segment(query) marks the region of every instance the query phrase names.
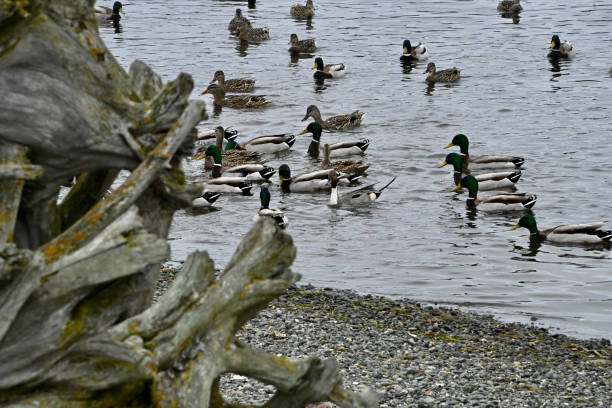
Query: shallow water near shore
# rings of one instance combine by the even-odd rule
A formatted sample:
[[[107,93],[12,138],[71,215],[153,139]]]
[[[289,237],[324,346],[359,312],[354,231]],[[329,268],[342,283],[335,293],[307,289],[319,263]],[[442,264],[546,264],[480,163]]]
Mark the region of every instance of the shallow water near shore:
[[[242,133],[238,141],[265,134],[298,133],[308,124],[301,121],[308,105],[317,104],[324,117],[360,110],[368,112],[361,127],[351,131],[322,134],[323,142],[367,137],[372,141],[364,159],[371,164],[367,184],[397,178],[374,206],[358,209],[329,209],[327,195],[281,194],[276,186],[271,186],[273,207],[284,209],[290,219],[289,229],[299,252],[292,269],[302,274],[304,283],[462,306],[494,314],[506,320],[534,321],[578,337],[612,337],[612,266],[610,249],[529,245],[528,230],[508,231],[521,215],[468,214],[463,203],[467,194],[453,194],[450,168],[437,168],[449,151],[442,149],[457,132],[470,136],[472,154],[505,153],[524,156],[527,160],[518,191],[538,194],[534,213],[541,229],[561,224],[605,220],[610,229],[612,195],[610,167],[612,123],[610,61],[612,3],[601,1],[524,1],[519,23],[497,14],[494,1],[315,1],[316,13],[310,24],[289,16],[290,1],[258,1],[256,9],[248,9],[244,0],[169,1],[126,1],[120,31],[112,27],[99,27],[107,46],[126,69],[134,59],[143,59],[168,82],[182,71],[192,74],[196,85],[192,97],[205,99],[210,118],[199,127],[234,126]],[[192,250],[207,250],[220,268],[225,265],[242,236],[248,231],[259,205],[257,186],[252,197],[221,197],[211,213],[190,210],[177,213],[171,232],[172,262],[181,262]],[[214,114],[209,96],[199,96],[219,68],[224,70],[227,78],[247,76],[258,79],[255,93],[267,95],[273,102],[267,109],[248,111],[225,108]],[[324,63],[344,62],[349,69],[346,77],[316,85],[312,77],[312,58],[292,60],[287,50],[291,32],[302,38],[316,38]],[[427,43],[431,61],[441,69],[457,66],[464,71],[458,84],[428,86],[424,79],[425,62],[406,67],[399,62],[403,39]],[[238,6],[255,26],[269,26],[271,40],[245,47],[225,29]],[[305,155],[310,137],[300,136],[291,152],[266,158],[272,167],[288,162],[295,174],[320,165]],[[545,57],[553,33],[574,43],[577,57],[554,68]],[[202,163],[185,163],[191,179],[205,178]]]

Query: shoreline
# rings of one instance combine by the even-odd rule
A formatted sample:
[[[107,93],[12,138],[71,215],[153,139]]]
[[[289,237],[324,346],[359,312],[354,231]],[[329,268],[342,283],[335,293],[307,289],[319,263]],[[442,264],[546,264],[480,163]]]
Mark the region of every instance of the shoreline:
[[[356,390],[363,386],[375,389],[380,395],[380,407],[510,406],[515,407],[548,406],[608,406],[612,392],[612,348],[608,339],[577,339],[561,334],[550,334],[546,328],[520,323],[503,322],[489,315],[482,315],[453,308],[428,306],[405,299],[394,299],[371,295],[359,295],[353,291],[322,288],[306,285],[292,287],[246,324],[237,336],[253,347],[291,357],[313,356],[337,359],[346,387]],[[262,404],[274,393],[273,388],[238,375],[229,374],[222,377],[221,388],[226,398],[237,403]],[[159,291],[164,291],[173,276],[162,272]]]

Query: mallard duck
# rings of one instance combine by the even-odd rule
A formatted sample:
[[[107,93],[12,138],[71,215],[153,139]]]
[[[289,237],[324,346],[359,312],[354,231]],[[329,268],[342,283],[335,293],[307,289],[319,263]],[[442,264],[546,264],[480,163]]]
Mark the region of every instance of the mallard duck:
[[[497,8],[498,11],[508,13],[508,12],[517,13],[523,10],[520,4],[520,0],[503,0],[498,3]]]
[[[275,221],[279,228],[284,229],[288,224],[288,219],[281,210],[274,209],[270,209],[269,206],[271,195],[268,188],[266,186],[262,186],[260,192],[260,198],[261,206],[258,212],[254,218],[254,221],[256,221],[261,217],[270,217]]]
[[[341,142],[329,145],[330,156],[339,157],[363,154],[369,146],[370,141],[367,139],[362,139],[358,141],[353,141]],[[316,122],[312,122],[301,132],[298,134],[301,135],[307,133],[312,133],[313,136],[307,152],[314,157],[319,157],[320,151],[324,150],[320,145],[320,140],[322,132],[322,126]]]
[[[254,42],[258,42],[270,39],[269,33],[269,29],[267,27],[259,28],[254,28],[249,24],[244,24],[235,29],[234,33],[238,36],[241,41]]]
[[[295,142],[296,136],[291,134],[281,134],[277,135],[272,135],[256,137],[242,144],[233,143],[230,148],[244,149],[253,152],[264,153],[274,153],[290,149]]]
[[[208,207],[212,205],[221,195],[221,193],[213,192],[206,192],[202,194],[202,196],[197,198],[192,201],[192,206],[195,207]]]
[[[537,199],[536,195],[523,193],[505,194],[499,194],[480,199],[477,198],[479,183],[477,179],[472,175],[468,175],[462,178],[460,182],[452,191],[457,191],[463,188],[467,188],[469,192],[469,196],[466,201],[466,206],[469,210],[492,211],[522,211],[530,209],[535,205]]]
[[[292,17],[299,18],[306,18],[314,16],[314,5],[312,0],[307,0],[305,5],[298,4],[294,5],[290,8],[290,13]]]
[[[317,57],[312,68],[316,70],[313,76],[318,79],[331,78],[339,78],[345,75],[348,68],[342,63],[331,64],[325,65],[321,57]]]
[[[286,164],[279,166],[279,184],[283,192],[288,193],[292,192],[305,193],[328,189],[332,187],[328,181],[330,171],[335,172],[338,180],[349,185],[362,177],[359,175],[349,175],[338,172],[332,169],[319,169],[307,172],[304,172],[292,177],[290,167]]]
[[[331,163],[329,158],[330,148],[329,144],[325,144],[323,148],[323,158],[321,164],[321,168],[326,169],[334,169],[337,171],[350,174],[356,174],[365,175],[366,170],[369,168],[369,165],[359,161],[347,160],[343,160],[332,162]]]
[[[122,8],[122,3],[118,1],[115,1],[112,9],[108,7],[96,5],[94,8],[96,17],[97,19],[102,21],[107,20],[112,20],[117,21],[121,19],[121,14],[125,14]]]
[[[204,187],[204,193],[214,192],[217,193],[227,193],[234,194],[251,195],[252,183],[243,177],[220,177],[216,178],[213,178],[202,183]]]
[[[199,95],[212,94],[213,96],[215,105],[237,108],[261,108],[270,102],[262,95],[232,95],[226,96],[224,91],[216,84],[210,84],[205,91]]]
[[[595,244],[610,243],[612,236],[612,231],[599,229],[606,223],[602,222],[597,222],[581,224],[571,224],[561,225],[553,228],[540,231],[537,226],[535,218],[531,215],[524,215],[519,221],[511,230],[515,230],[521,227],[527,228],[530,232],[530,237],[538,241],[547,241],[556,243],[575,244]]]
[[[425,81],[434,82],[445,82],[447,83],[459,81],[461,72],[458,68],[454,67],[450,69],[446,69],[441,71],[436,71],[435,63],[431,62],[427,64],[427,69],[423,72],[428,74]]]
[[[331,171],[328,176],[331,187],[331,191],[329,205],[333,206],[346,205],[359,205],[368,204],[377,200],[380,196],[383,190],[384,190],[397,178],[395,177],[384,186],[382,188],[376,189],[374,184],[369,185],[340,195],[339,196],[337,187],[338,183],[338,178],[336,172]]]
[[[319,109],[314,105],[310,105],[307,109],[306,113],[302,120],[303,121],[307,120],[308,117],[312,117],[315,121],[321,125],[323,129],[332,130],[338,130],[360,126],[363,118],[366,114],[366,112],[360,112],[357,110],[350,114],[333,116],[325,120],[322,119]]]
[[[264,181],[270,179],[276,172],[273,168],[257,163],[245,163],[223,168],[223,163],[221,151],[215,144],[207,147],[204,153],[200,154],[196,159],[200,160],[206,157],[213,157],[214,162],[212,172],[212,178],[225,177],[243,177],[247,180],[256,181]]]
[[[223,164],[228,168],[245,164],[261,163],[261,159],[258,153],[244,150],[239,148],[235,142],[238,132],[237,130],[227,130],[220,126],[218,126],[213,132],[216,140],[215,144],[222,153]],[[204,153],[208,146],[204,145],[205,146],[199,146],[192,159],[197,159],[197,157]],[[213,169],[213,162],[212,157],[208,156],[205,162],[205,169]],[[223,139],[227,140],[226,148],[222,151]],[[210,130],[205,133],[210,133]]]
[[[221,70],[215,72],[213,80],[210,83],[212,84],[218,81],[218,85],[224,92],[249,92],[253,90],[255,83],[255,79],[245,78],[237,78],[233,79],[225,80],[224,72]]]
[[[315,51],[317,46],[315,40],[313,39],[298,40],[297,34],[290,34],[290,41],[291,47],[289,48],[289,52],[294,53],[311,53]]]
[[[567,41],[563,41],[562,44],[558,35],[553,35],[551,41],[550,48],[549,52],[547,56],[550,59],[570,59],[574,58],[576,54],[571,43]]]
[[[479,187],[480,191],[514,188],[516,183],[520,178],[523,173],[519,170],[514,171],[480,174],[475,176],[479,183]],[[461,156],[456,153],[451,153],[446,156],[446,160],[437,167],[443,167],[448,164],[452,164],[454,171],[453,179],[456,186],[458,185],[465,174],[463,174],[463,165]]]
[[[421,61],[426,60],[429,56],[425,44],[420,43],[416,46],[412,47],[410,40],[404,40],[403,45],[403,53],[400,59],[405,62],[417,61]]]
[[[465,169],[475,170],[484,169],[500,169],[504,168],[511,169],[518,169],[524,164],[525,160],[524,158],[516,156],[496,155],[485,155],[474,157],[470,157],[469,152],[469,139],[463,134],[457,134],[445,148],[449,148],[453,146],[459,146]]]
[[[236,31],[237,28],[242,25],[246,25],[250,26],[251,24],[249,20],[245,17],[244,17],[240,8],[239,8],[235,10],[235,15],[229,23],[228,26],[228,30],[232,32]]]

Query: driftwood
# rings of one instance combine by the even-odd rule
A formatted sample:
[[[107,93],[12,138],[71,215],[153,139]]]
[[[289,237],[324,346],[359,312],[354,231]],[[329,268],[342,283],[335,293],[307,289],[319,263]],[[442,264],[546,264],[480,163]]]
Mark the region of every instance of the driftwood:
[[[314,358],[290,359],[250,348],[235,337],[237,329],[300,278],[289,269],[296,255],[292,240],[270,220],[259,220],[245,237],[224,271],[216,277],[213,262],[205,252],[191,253],[176,281],[156,305],[151,303],[160,267],[169,254],[167,237],[173,214],[201,193],[201,186],[186,183],[180,162],[195,142],[195,125],[206,116],[204,104],[188,99],[194,85],[190,75],[182,74],[166,85],[144,62],[135,61],[126,74],[99,38],[92,0],[0,1],[0,148],[0,405],[15,407],[54,406],[77,407],[234,407],[224,401],[218,387],[219,375],[232,371],[275,386],[277,393],[264,407],[302,407],[309,403],[330,400],[342,407],[376,407],[374,393],[357,394],[344,389],[335,361]],[[122,168],[131,172],[121,185],[106,193]],[[74,177],[79,177],[62,201],[58,202],[60,187]]]

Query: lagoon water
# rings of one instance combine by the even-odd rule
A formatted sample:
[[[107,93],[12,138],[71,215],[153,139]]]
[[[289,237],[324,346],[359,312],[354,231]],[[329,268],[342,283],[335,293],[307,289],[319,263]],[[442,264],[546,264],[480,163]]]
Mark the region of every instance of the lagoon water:
[[[240,130],[242,141],[259,135],[301,131],[308,122],[300,122],[308,105],[317,104],[324,117],[360,110],[368,112],[362,126],[350,131],[322,134],[323,142],[366,137],[372,141],[365,158],[371,165],[367,182],[385,182],[395,175],[397,179],[374,206],[358,209],[330,209],[327,195],[283,195],[272,185],[272,206],[284,209],[290,220],[289,230],[299,251],[293,269],[303,275],[302,283],[352,289],[361,292],[453,305],[493,314],[503,319],[532,322],[580,337],[612,337],[612,257],[609,249],[543,245],[530,247],[527,230],[508,231],[519,215],[468,214],[464,204],[467,193],[452,193],[451,168],[437,168],[449,151],[442,149],[457,132],[470,136],[472,154],[499,153],[523,155],[527,160],[518,190],[538,194],[534,213],[541,229],[560,224],[605,220],[612,228],[612,79],[608,71],[612,62],[612,1],[576,0],[522,1],[524,9],[518,21],[498,15],[495,0],[427,1],[359,0],[315,1],[316,13],[310,24],[289,16],[291,1],[259,0],[255,9],[247,9],[247,1],[221,0],[187,1],[125,1],[120,33],[114,27],[99,27],[107,46],[126,69],[135,58],[146,61],[167,81],[182,71],[190,73],[196,82],[193,97],[206,100],[209,117],[199,127],[232,126]],[[257,187],[252,197],[221,197],[215,206],[219,211],[180,211],[171,230],[172,262],[181,262],[194,249],[207,250],[220,268],[227,262],[240,239],[247,232],[259,207]],[[199,96],[218,69],[224,69],[227,78],[246,76],[258,79],[255,93],[267,95],[273,102],[264,110],[247,111],[225,108],[214,113],[210,96]],[[344,62],[349,67],[346,77],[316,85],[312,77],[313,58],[292,60],[287,50],[291,32],[302,38],[315,37],[325,63]],[[427,44],[431,60],[441,69],[457,66],[463,70],[461,82],[451,86],[440,84],[430,87],[424,80],[425,63],[404,67],[399,60],[404,39]],[[238,6],[255,26],[269,26],[271,40],[245,47],[225,29]],[[274,167],[287,162],[295,173],[320,165],[305,155],[310,137],[300,136],[291,152],[266,158]],[[573,42],[578,57],[554,68],[545,57],[553,33]],[[204,179],[203,163],[185,163],[191,179]]]

